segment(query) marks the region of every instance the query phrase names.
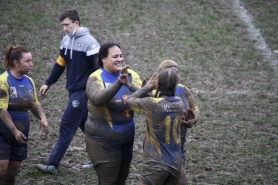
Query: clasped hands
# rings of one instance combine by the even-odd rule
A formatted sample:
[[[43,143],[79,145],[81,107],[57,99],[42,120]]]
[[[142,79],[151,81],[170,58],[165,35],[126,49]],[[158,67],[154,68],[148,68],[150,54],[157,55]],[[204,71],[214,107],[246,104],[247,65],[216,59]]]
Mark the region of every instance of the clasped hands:
[[[131,84],[129,76],[131,75],[128,71],[129,66],[127,65],[122,68],[120,76],[118,78],[121,84],[127,86],[128,88]],[[155,74],[147,81],[149,82],[143,82],[147,84],[146,85],[150,90],[151,91],[155,89],[157,89],[158,85],[158,76],[159,75]]]

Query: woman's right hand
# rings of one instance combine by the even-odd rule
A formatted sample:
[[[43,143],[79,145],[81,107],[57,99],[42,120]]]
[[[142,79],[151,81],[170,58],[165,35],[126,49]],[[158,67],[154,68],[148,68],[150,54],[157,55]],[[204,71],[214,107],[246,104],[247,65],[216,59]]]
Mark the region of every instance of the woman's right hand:
[[[130,80],[129,77],[130,75],[127,70],[129,67],[130,66],[126,66],[122,68],[121,73],[118,79],[119,79],[119,80],[121,84],[127,86],[127,88],[130,84]]]
[[[14,134],[15,137],[18,142],[22,144],[27,144],[27,142],[25,141],[27,138],[21,131],[17,130],[16,130]]]

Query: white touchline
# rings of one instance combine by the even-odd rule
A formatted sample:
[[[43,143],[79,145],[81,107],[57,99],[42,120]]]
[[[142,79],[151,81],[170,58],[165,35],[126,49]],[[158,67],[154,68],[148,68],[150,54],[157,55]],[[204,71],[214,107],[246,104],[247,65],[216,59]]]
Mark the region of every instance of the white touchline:
[[[234,3],[234,7],[239,16],[246,25],[247,25],[248,29],[249,32],[252,38],[256,40],[256,46],[259,50],[263,51],[263,53],[267,59],[271,59],[272,57],[272,53],[261,34],[259,29],[255,28],[255,27],[252,22],[252,20],[247,11],[241,4],[240,0],[235,0]],[[278,62],[277,60],[273,60],[271,63],[271,65],[275,71],[276,75],[278,75]]]
[[[248,31],[253,39],[256,40],[256,47],[263,52],[264,56],[269,60],[276,58],[272,53],[261,34],[259,29],[255,28],[255,27],[252,22],[252,20],[247,11],[241,4],[240,0],[234,0],[234,8],[236,12],[244,23],[248,26]],[[191,89],[192,91],[199,94],[214,94],[218,93],[232,95],[241,95],[248,94],[251,92],[248,90],[229,90],[218,88],[215,90],[211,91],[207,90],[203,90],[192,88]],[[272,61],[270,65],[272,66],[274,70],[276,75],[278,76],[278,59],[277,61],[276,59]],[[266,95],[276,97],[276,92],[267,92]]]

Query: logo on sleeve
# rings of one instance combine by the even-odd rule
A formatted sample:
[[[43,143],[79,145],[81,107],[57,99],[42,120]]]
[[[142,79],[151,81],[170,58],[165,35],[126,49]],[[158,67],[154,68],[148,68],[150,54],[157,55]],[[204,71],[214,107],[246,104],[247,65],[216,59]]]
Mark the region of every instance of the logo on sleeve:
[[[99,47],[96,45],[96,44],[92,44],[92,49]]]

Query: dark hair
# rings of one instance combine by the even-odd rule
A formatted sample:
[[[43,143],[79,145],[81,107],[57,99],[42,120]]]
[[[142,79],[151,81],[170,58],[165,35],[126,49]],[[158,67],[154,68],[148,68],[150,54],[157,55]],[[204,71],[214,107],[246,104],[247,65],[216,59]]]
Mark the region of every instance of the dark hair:
[[[20,61],[22,58],[24,53],[30,53],[25,47],[21,46],[17,46],[9,45],[6,51],[5,57],[4,66],[6,69],[10,69],[14,67],[14,61],[17,60],[15,61]]]
[[[103,44],[100,48],[98,55],[98,60],[97,58],[98,64],[101,67],[103,67],[103,64],[102,59],[107,57],[109,53],[109,48],[116,46],[120,48],[121,49],[119,45],[116,43],[112,42],[108,42],[104,44]]]
[[[81,23],[80,24],[80,20],[78,12],[75,10],[69,9],[71,10],[66,10],[62,13],[61,13],[59,17],[59,21],[62,22],[64,19],[69,18],[71,21],[72,19],[72,22],[78,21],[79,23],[79,27]]]
[[[161,70],[158,76],[158,84],[157,93],[158,91],[160,92],[159,96],[175,96],[175,90],[179,82],[179,75],[172,69],[168,68]],[[156,92],[156,96],[157,98],[157,94]]]

